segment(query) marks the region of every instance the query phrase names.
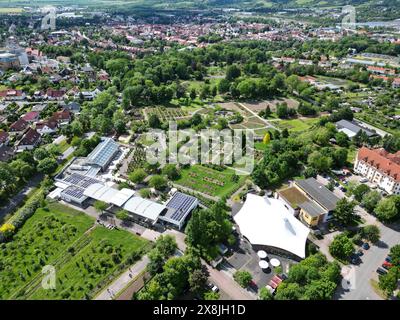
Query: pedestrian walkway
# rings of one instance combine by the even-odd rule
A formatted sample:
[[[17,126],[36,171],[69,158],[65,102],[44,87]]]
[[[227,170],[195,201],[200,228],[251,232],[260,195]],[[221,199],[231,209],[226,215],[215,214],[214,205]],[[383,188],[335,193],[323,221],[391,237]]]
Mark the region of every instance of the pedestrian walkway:
[[[130,267],[122,274],[112,283],[99,294],[94,300],[112,300],[116,298],[120,292],[126,288],[128,284],[144,271],[146,267],[149,262],[148,256],[146,255],[139,261]]]

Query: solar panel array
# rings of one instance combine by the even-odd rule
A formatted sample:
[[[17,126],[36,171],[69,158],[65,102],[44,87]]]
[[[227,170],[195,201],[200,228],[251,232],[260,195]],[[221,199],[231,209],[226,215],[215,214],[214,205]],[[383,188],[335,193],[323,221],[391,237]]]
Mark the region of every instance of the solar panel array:
[[[94,164],[103,167],[109,163],[109,162],[114,156],[119,149],[119,145],[112,139],[111,138],[107,138],[103,141],[88,155],[87,159],[87,163]]]
[[[169,218],[176,221],[180,221],[187,213],[190,208],[191,208],[193,204],[197,199],[191,196],[183,194],[184,193],[176,192],[172,198],[166,205],[168,208],[175,209],[175,211]]]
[[[77,173],[73,173],[73,174],[63,179],[64,182],[69,184],[72,185],[84,188],[86,188],[93,184],[98,183],[100,182],[96,179],[82,175]]]
[[[62,191],[62,194],[76,199],[79,200],[83,198],[86,198],[83,193],[84,191],[84,189],[77,187],[71,186],[66,189]]]

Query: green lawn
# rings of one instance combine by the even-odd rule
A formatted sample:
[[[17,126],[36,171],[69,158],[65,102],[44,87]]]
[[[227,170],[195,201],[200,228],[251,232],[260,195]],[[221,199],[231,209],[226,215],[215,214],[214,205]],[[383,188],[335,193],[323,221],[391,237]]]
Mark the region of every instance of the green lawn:
[[[300,132],[305,131],[309,129],[315,124],[318,122],[318,118],[311,118],[307,119],[295,119],[285,120],[274,122],[279,128],[283,130],[285,128],[292,132]]]
[[[91,228],[95,220],[83,213],[57,203],[48,204],[48,210],[40,209],[27,221],[10,242],[0,245],[0,299],[78,299],[91,298],[108,282],[111,275],[119,271],[119,266],[123,267],[127,259],[135,253],[139,257],[142,250],[146,248],[147,241],[125,231],[109,230],[102,227]],[[40,286],[43,276],[41,272],[44,265],[51,265],[55,267],[56,273],[56,290],[45,290]]]
[[[207,194],[211,196],[222,197],[230,194],[241,186],[246,178],[246,176],[240,176],[239,181],[235,182],[233,180],[233,176],[235,176],[235,172],[233,170],[227,169],[219,171],[199,165],[195,165],[182,170],[180,179],[175,182],[178,184],[196,191],[198,191]]]

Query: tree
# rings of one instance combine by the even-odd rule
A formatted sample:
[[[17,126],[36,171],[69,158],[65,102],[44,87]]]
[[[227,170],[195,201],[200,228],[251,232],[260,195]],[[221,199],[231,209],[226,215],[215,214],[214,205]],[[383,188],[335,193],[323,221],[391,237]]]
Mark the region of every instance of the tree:
[[[390,251],[390,255],[392,260],[392,263],[395,265],[400,265],[400,244],[393,246]]]
[[[58,164],[56,160],[52,158],[46,158],[38,162],[37,169],[38,171],[48,175],[52,174],[57,168],[58,166]]]
[[[168,164],[164,166],[162,170],[162,174],[166,175],[170,180],[176,180],[180,177],[180,173],[176,165],[174,164]]]
[[[381,199],[382,198],[379,192],[375,190],[373,190],[364,195],[361,201],[361,205],[370,213],[372,213],[375,209],[377,205]]]
[[[134,183],[143,183],[144,179],[147,177],[147,173],[142,169],[140,168],[135,170],[129,174],[129,179]]]
[[[355,202],[350,202],[345,198],[343,198],[338,201],[336,205],[336,209],[334,211],[332,217],[340,224],[344,226],[346,226],[354,222],[357,217],[354,210],[355,206]]]
[[[399,214],[399,212],[396,201],[396,197],[392,195],[392,197],[382,199],[378,204],[375,210],[376,215],[378,219],[384,222],[387,222],[392,221],[398,218]]]
[[[278,117],[282,119],[287,118],[289,113],[289,111],[288,107],[286,103],[280,103],[277,105],[277,109],[276,112]]]
[[[34,150],[34,156],[36,160],[42,160],[49,157],[50,155],[48,151],[43,147],[40,147]]]
[[[116,213],[116,217],[121,220],[125,222],[126,221],[128,221],[130,217],[128,211],[126,210],[120,210]]]
[[[97,211],[102,214],[108,207],[108,204],[102,201],[97,200],[97,201],[94,202],[94,205],[93,205],[96,210]]]
[[[226,71],[226,80],[231,81],[241,76],[241,72],[240,68],[236,65],[229,65]]]
[[[340,260],[345,260],[353,253],[354,249],[352,241],[350,240],[346,234],[340,234],[334,237],[334,239],[329,247],[329,251],[333,257],[337,258]]]
[[[379,241],[380,237],[380,229],[375,225],[369,225],[362,228],[361,233],[362,238],[373,243],[375,243]]]
[[[325,156],[323,156],[320,151],[315,151],[309,155],[307,160],[308,164],[320,173],[327,172],[331,169],[333,162],[332,158]]]
[[[167,182],[164,177],[163,177],[159,175],[155,175],[150,178],[149,183],[150,187],[155,188],[155,189],[160,191],[164,190],[167,186]]]
[[[271,139],[269,132],[267,132],[264,137],[263,139],[263,143],[266,145],[268,145]]]
[[[389,296],[393,295],[394,290],[396,290],[398,284],[398,280],[400,276],[400,268],[396,266],[391,268],[390,268],[386,274],[380,276],[379,279],[379,287]]]
[[[14,225],[9,223],[4,223],[0,228],[0,233],[3,234],[4,238],[8,239],[9,238],[14,234],[15,230],[16,229]]]
[[[142,198],[150,198],[151,194],[151,192],[148,188],[144,188],[140,190],[139,193]]]
[[[211,291],[207,291],[204,295],[204,300],[219,300],[220,296],[220,294],[216,292]]]
[[[275,300],[299,300],[301,297],[303,293],[302,294],[302,289],[299,284],[295,283],[290,283],[285,281],[280,284],[280,285],[277,289],[276,295],[275,296]]]
[[[202,269],[195,269],[189,276],[189,283],[190,291],[195,294],[197,295],[201,295],[204,291],[207,281],[208,277]]]
[[[349,139],[347,135],[346,134],[342,132],[337,132],[335,136],[336,143],[341,147],[348,147],[349,143]]]
[[[328,300],[332,299],[336,289],[336,284],[333,282],[325,279],[321,279],[319,280],[315,280],[310,283],[307,287],[304,293],[304,298],[307,300]]]
[[[241,286],[244,288],[248,287],[250,284],[252,280],[252,275],[247,271],[243,271],[239,270],[235,272],[234,276],[233,276],[235,281]]]
[[[152,128],[160,128],[161,126],[161,122],[157,115],[153,114],[152,113],[149,117],[148,122],[149,122],[149,126]]]
[[[190,97],[193,101],[196,97],[197,95],[196,89],[194,88],[192,88],[190,92]]]
[[[370,190],[370,189],[367,185],[363,184],[359,184],[356,188],[355,187],[352,193],[353,194],[355,199],[359,202],[361,202],[365,194],[366,195]]]
[[[262,287],[259,292],[259,299],[262,300],[274,300],[274,296],[273,295],[266,287]]]

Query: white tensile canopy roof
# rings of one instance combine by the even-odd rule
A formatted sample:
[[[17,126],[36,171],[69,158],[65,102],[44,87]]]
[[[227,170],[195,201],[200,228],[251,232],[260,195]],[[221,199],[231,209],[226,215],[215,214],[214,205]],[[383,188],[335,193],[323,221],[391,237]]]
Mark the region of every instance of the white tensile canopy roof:
[[[305,226],[291,214],[279,199],[265,198],[248,193],[246,201],[240,211],[234,216],[234,220],[238,225],[242,234],[254,245],[264,245],[279,248],[292,253],[301,258],[305,258],[306,241],[310,230]]]
[[[155,222],[159,216],[166,207],[165,206],[155,202],[135,196],[131,198],[124,204],[123,209],[127,210],[127,211],[151,220]]]

